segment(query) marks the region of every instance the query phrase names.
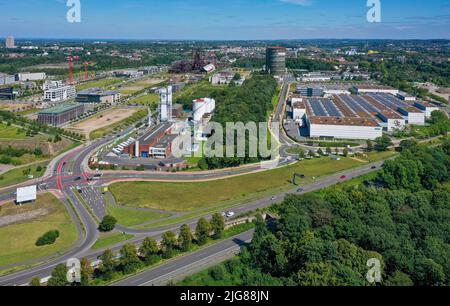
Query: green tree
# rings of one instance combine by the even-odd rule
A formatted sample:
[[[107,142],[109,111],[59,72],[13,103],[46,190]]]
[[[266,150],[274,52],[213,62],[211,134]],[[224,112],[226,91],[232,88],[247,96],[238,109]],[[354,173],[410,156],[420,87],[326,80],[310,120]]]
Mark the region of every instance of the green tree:
[[[385,283],[386,286],[394,286],[396,287],[401,286],[405,286],[410,287],[414,285],[414,284],[410,277],[406,274],[400,271],[397,271],[387,279]]]
[[[195,234],[198,245],[203,245],[207,243],[210,233],[211,229],[211,225],[210,224],[205,218],[201,218],[198,222],[196,228]]]
[[[141,262],[138,256],[136,248],[133,244],[126,244],[121,248],[120,252],[121,256],[120,260],[120,264],[122,271],[126,274],[134,273],[137,270],[141,267]]]
[[[40,287],[41,285],[41,279],[39,277],[36,277],[32,278],[32,279],[30,283],[30,286],[35,287]]]
[[[213,233],[213,238],[215,239],[219,239],[222,237],[225,227],[225,221],[223,217],[223,216],[218,213],[214,213],[216,214],[213,214],[211,221],[210,220],[211,229]]]
[[[91,263],[87,258],[83,257],[80,262],[81,270],[81,280],[80,285],[83,286],[89,286],[94,270],[91,265]]]
[[[193,235],[189,226],[185,224],[181,226],[179,236],[179,244],[182,251],[185,252],[189,251],[192,247]]]
[[[99,225],[99,231],[104,232],[109,232],[113,230],[117,222],[117,219],[112,216],[108,215],[107,215],[103,217],[103,219]]]
[[[111,250],[107,250],[99,257],[102,262],[100,269],[101,277],[106,280],[110,280],[113,277],[117,263],[116,262],[115,257],[112,251]]]
[[[47,284],[49,286],[55,286],[59,287],[66,286],[68,285],[67,276],[68,269],[65,264],[58,264],[53,271],[49,280]]]
[[[368,152],[372,152],[374,150],[374,146],[372,141],[371,140],[367,140],[367,150]]]
[[[162,236],[162,243],[161,243],[163,250],[163,254],[165,258],[169,258],[173,257],[175,251],[177,246],[177,241],[176,234],[171,231],[167,231],[169,232],[165,232]]]
[[[393,144],[391,140],[387,135],[383,135],[383,136],[376,139],[375,142],[375,149],[380,152],[387,151],[389,147],[393,145]]]
[[[349,151],[346,147],[343,151],[343,153],[344,157],[348,157],[349,153]]]
[[[333,154],[332,153],[332,151],[331,147],[327,147],[326,149],[326,153],[329,155]]]
[[[143,257],[146,264],[150,265],[156,263],[159,259],[159,249],[158,245],[156,241],[153,237],[146,237],[140,247],[139,252]]]

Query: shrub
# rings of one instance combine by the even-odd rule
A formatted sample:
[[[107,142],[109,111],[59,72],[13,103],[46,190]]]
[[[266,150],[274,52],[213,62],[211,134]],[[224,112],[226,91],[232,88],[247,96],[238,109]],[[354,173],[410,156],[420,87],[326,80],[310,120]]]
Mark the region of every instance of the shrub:
[[[38,239],[35,244],[36,246],[40,246],[49,245],[53,244],[59,236],[59,231],[57,230],[53,230],[49,231],[39,238]]]

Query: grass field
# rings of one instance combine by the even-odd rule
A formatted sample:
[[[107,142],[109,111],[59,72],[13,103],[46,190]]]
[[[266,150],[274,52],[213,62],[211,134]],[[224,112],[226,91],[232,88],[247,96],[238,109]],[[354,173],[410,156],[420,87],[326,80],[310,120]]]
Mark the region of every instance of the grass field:
[[[170,214],[165,214],[156,212],[148,211],[135,210],[127,208],[118,207],[108,204],[107,209],[109,214],[113,216],[117,219],[119,224],[125,226],[129,227],[139,225],[149,221],[156,220],[170,216]]]
[[[47,163],[41,163],[35,165],[17,168],[9,171],[0,176],[0,188],[21,183],[24,182],[28,180],[28,174],[24,174],[24,170],[31,169],[31,170],[30,174],[34,176],[34,178],[38,178],[44,175],[45,171],[45,167]],[[37,171],[37,167],[40,165],[42,167],[42,171]]]
[[[113,184],[110,188],[118,204],[125,206],[133,206],[186,212],[219,205],[223,202],[244,199],[252,195],[289,186],[294,173],[300,173],[305,175],[304,184],[312,181],[312,177],[324,176],[367,164],[367,161],[345,158],[339,161],[335,161],[328,158],[319,158],[321,159],[307,160],[290,166],[268,171],[215,181],[187,183],[141,182],[126,182]]]
[[[133,238],[134,236],[129,234],[115,233],[109,233],[107,234],[101,234],[101,235],[96,242],[92,247],[93,250],[103,249],[121,242],[126,241]]]
[[[4,123],[0,123],[0,139],[16,139],[14,140],[21,139],[25,139],[27,138],[25,133],[24,131],[20,131],[17,127],[12,126],[8,126],[5,124]]]
[[[38,208],[47,210],[47,214],[33,219],[0,227],[0,266],[4,266],[29,260],[41,258],[66,251],[77,241],[78,235],[77,230],[71,219],[70,215],[58,199],[51,194],[38,195],[37,201],[33,204],[25,205],[21,207],[11,203],[3,205],[0,211],[0,217],[20,214],[34,210]],[[59,230],[60,236],[53,245],[39,247],[35,246],[36,240],[49,230]]]
[[[129,104],[138,104],[147,106],[148,105],[154,105],[158,104],[160,98],[158,94],[152,93],[150,94],[144,95],[130,100],[128,103]]]
[[[96,81],[86,83],[82,84],[76,86],[77,91],[86,90],[86,89],[95,88],[105,88],[122,82],[122,79],[118,78],[106,78],[108,79],[104,79]]]

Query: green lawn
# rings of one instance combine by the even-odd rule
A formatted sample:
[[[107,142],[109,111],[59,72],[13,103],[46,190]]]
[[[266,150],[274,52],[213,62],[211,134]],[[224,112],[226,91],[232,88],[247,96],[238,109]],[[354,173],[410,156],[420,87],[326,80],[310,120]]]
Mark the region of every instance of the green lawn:
[[[147,182],[131,182],[117,183],[110,186],[110,190],[113,194],[118,204],[125,206],[145,207],[165,210],[180,211],[189,211],[216,206],[226,202],[245,199],[255,194],[276,190],[292,186],[289,182],[292,178],[294,173],[300,173],[305,175],[304,184],[312,182],[312,178],[331,174],[367,164],[367,161],[362,161],[349,158],[345,158],[339,161],[335,161],[328,158],[319,158],[321,159],[307,160],[290,166],[268,171],[214,181],[204,182],[182,183]]]
[[[12,126],[7,126],[6,124],[2,123],[0,123],[0,139],[25,139],[27,138],[25,132],[23,131],[18,131],[20,130],[16,127]]]
[[[20,214],[37,209],[43,209],[47,210],[47,214],[30,220],[12,224],[0,227],[0,266],[4,266],[29,260],[41,258],[66,251],[77,241],[78,235],[76,227],[73,223],[69,214],[60,201],[50,193],[39,195],[37,201],[33,204],[29,204],[22,206],[18,206],[13,203],[3,204],[0,213],[0,217]],[[35,246],[36,240],[49,230],[59,230],[60,236],[54,244],[40,247]]]
[[[101,235],[96,242],[92,247],[93,250],[103,249],[108,247],[133,238],[134,236],[129,234],[117,233],[112,233],[107,234],[101,234]]]
[[[28,179],[28,174],[24,174],[24,170],[31,169],[31,170],[30,174],[34,176],[34,178],[37,178],[43,176],[45,172],[45,167],[47,163],[41,163],[43,164],[38,164],[30,166],[22,167],[14,169],[11,170],[1,175],[0,176],[0,188],[21,183],[27,181]],[[40,165],[42,168],[42,170],[38,172],[36,168]]]
[[[139,225],[146,222],[172,216],[169,213],[165,214],[156,212],[148,211],[135,210],[127,208],[118,207],[108,204],[107,209],[109,214],[113,216],[117,219],[119,224],[125,226],[129,227]]]
[[[76,86],[77,91],[80,91],[92,88],[105,88],[122,82],[122,79],[118,78],[107,78],[109,79],[104,79],[96,81],[85,83],[81,84]]]
[[[152,93],[153,94],[149,94],[145,95],[132,99],[127,103],[132,104],[151,105],[156,104],[159,102],[159,98],[160,99],[158,94]]]

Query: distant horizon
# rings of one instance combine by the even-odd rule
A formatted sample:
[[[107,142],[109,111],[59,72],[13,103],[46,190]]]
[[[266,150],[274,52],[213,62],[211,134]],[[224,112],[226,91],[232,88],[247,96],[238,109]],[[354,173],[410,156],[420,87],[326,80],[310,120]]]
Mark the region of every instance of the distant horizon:
[[[421,40],[450,39],[450,5],[447,0],[435,0],[431,1],[419,0],[380,0],[379,19],[370,20],[371,8],[367,7],[367,0],[231,0],[219,2],[213,2],[209,0],[172,0],[168,1],[148,0],[107,1],[95,0],[80,0],[79,20],[67,18],[69,12],[73,12],[66,4],[66,0],[33,1],[25,0],[0,0],[0,9],[9,14],[4,14],[0,20],[0,37],[13,36],[26,39],[84,39],[131,40],[172,40],[221,41],[334,39],[373,40]]]

